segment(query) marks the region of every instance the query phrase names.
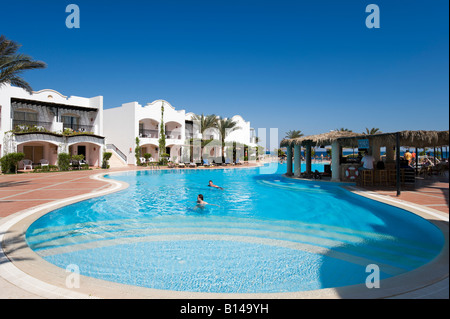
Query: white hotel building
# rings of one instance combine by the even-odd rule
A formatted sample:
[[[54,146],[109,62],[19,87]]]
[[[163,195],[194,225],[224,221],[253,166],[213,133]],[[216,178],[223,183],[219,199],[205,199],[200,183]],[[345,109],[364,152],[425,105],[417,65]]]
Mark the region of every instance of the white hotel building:
[[[103,96],[88,98],[73,96],[67,97],[56,91],[47,89],[31,93],[31,95],[23,89],[6,84],[0,87],[0,156],[14,152],[23,152],[26,159],[32,160],[33,165],[39,165],[42,160],[46,160],[51,165],[57,165],[58,153],[69,153],[73,155],[83,154],[88,164],[92,166],[101,166],[102,157],[105,140],[103,133]],[[18,168],[22,168],[21,162]],[[74,134],[66,134],[70,132]]]
[[[159,158],[159,145],[161,122],[165,123],[164,127],[166,147],[165,153],[169,154],[172,162],[188,162],[190,158],[190,151],[189,142],[192,138],[201,139],[201,135],[194,124],[193,113],[188,113],[184,110],[177,110],[168,102],[164,100],[157,100],[144,106],[136,102],[127,103],[117,107],[104,110],[104,132],[107,139],[107,148],[111,150],[119,150],[123,161],[129,164],[136,164],[135,152],[136,136],[140,139],[141,154],[149,153],[156,162]],[[250,127],[250,122],[245,121],[241,116],[237,115],[231,118],[237,123],[238,128],[226,136],[225,142],[235,142],[255,147],[254,129]],[[204,148],[203,157],[218,159],[221,155],[221,147],[217,142],[212,146]],[[217,129],[208,129],[204,134],[203,139],[221,140]],[[199,156],[194,157],[194,161],[200,162]],[[161,111],[164,105],[164,112]]]
[[[193,130],[193,113],[187,113],[183,110],[176,110],[168,101],[158,100],[143,106],[136,102],[126,103],[119,107],[103,109],[103,96],[91,97],[66,96],[54,90],[46,89],[28,94],[24,89],[7,85],[0,87],[0,157],[12,152],[24,152],[25,158],[32,161],[34,166],[39,165],[42,159],[48,161],[50,165],[57,165],[58,153],[83,154],[88,164],[97,167],[101,165],[103,151],[112,151],[113,155],[110,161],[111,167],[136,164],[135,152],[136,136],[140,138],[141,154],[150,153],[156,162],[159,158],[159,142],[161,118],[161,108],[164,104],[163,122],[166,139],[166,153],[170,154],[170,159],[175,162],[184,162],[189,161],[190,148],[187,144],[191,138],[201,138],[201,134]],[[237,114],[232,119],[237,122],[238,129],[230,133],[226,138],[226,143],[233,142],[256,147],[254,132],[249,123]],[[218,159],[221,155],[221,146],[216,142],[213,146],[203,148],[203,158]],[[209,129],[203,134],[205,139],[221,140],[217,129]],[[193,160],[200,162],[199,155]],[[67,134],[68,130],[74,134]],[[23,167],[21,162],[19,168]]]

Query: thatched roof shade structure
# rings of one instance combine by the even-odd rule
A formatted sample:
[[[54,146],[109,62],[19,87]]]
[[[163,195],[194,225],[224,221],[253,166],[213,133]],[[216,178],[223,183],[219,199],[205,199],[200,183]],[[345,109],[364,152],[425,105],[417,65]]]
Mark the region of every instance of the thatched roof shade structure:
[[[351,138],[362,135],[357,133],[346,131],[330,131],[330,132],[314,135],[307,136],[303,136],[298,138],[290,139],[283,139],[280,144],[281,147],[299,145],[304,146],[308,145],[308,144],[312,146],[331,145],[333,141],[337,140],[341,138]],[[349,143],[353,143],[350,140]],[[353,145],[357,145],[357,142]]]
[[[339,181],[343,174],[340,170],[345,169],[346,165],[354,165],[353,163],[341,162],[340,157],[342,157],[342,148],[358,148],[359,144],[359,140],[368,140],[368,144],[364,143],[365,147],[369,147],[372,155],[376,160],[380,160],[380,147],[386,147],[386,161],[390,162],[394,161],[394,148],[399,148],[402,146],[420,148],[435,148],[449,145],[449,131],[430,131],[419,130],[415,131],[403,131],[391,133],[382,133],[369,135],[345,131],[333,131],[326,133],[290,139],[281,140],[280,147],[287,147],[287,175],[301,176],[301,147],[305,147],[306,169],[307,174],[311,174],[311,147],[330,145],[332,146],[332,159],[331,166],[332,181]],[[400,168],[399,155],[395,159],[396,164],[397,194],[400,194]],[[294,172],[292,169],[292,164],[294,164]]]
[[[423,130],[411,131],[406,130],[398,132],[401,146],[417,147],[418,148],[449,146],[449,131],[427,131]],[[338,138],[339,143],[344,146],[357,145],[358,139],[368,139],[372,142],[376,142],[376,144],[381,146],[394,145],[396,144],[396,133],[383,133],[371,135],[366,135],[360,134],[353,137],[342,137]]]
[[[304,146],[308,145],[315,146],[330,145],[337,140],[342,147],[357,147],[359,139],[369,139],[369,141],[374,142],[381,146],[392,145],[396,144],[396,133],[384,133],[369,135],[344,131],[332,131],[330,132],[291,139],[283,139],[280,144],[281,147],[298,145]],[[400,137],[400,145],[421,148],[447,146],[449,145],[449,131],[432,131],[419,130],[415,131],[404,131],[398,132]]]

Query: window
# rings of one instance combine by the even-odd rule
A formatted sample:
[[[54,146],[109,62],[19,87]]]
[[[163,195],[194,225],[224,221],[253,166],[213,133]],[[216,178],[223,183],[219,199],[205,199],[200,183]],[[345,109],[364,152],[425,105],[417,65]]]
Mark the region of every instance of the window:
[[[14,121],[20,121],[33,122],[37,122],[38,118],[38,114],[36,112],[26,111],[14,111]]]
[[[74,130],[78,130],[79,126],[79,117],[73,116],[61,116],[61,119],[63,123],[63,128],[70,128]]]

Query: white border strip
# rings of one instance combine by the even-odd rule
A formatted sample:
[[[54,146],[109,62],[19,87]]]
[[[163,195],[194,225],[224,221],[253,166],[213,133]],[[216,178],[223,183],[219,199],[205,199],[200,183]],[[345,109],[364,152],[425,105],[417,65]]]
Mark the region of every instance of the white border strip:
[[[417,204],[410,204],[409,202],[401,201],[391,198],[390,196],[380,195],[373,192],[365,191],[358,188],[351,186],[346,187],[355,191],[353,192],[360,193],[367,195],[371,197],[377,198],[383,201],[386,201],[408,207],[412,209],[418,210],[422,212],[433,216],[439,219],[444,221],[449,222],[449,218],[448,216],[446,217],[432,211],[428,209],[423,208],[421,205]]]

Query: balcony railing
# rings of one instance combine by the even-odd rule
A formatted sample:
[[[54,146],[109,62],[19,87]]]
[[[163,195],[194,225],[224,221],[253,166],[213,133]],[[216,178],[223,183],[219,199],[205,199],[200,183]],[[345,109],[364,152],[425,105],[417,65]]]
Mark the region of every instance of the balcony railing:
[[[144,138],[159,138],[158,130],[152,130],[140,129],[139,132],[139,137]]]
[[[51,131],[53,122],[32,121],[24,120],[13,120],[13,130],[15,131],[28,132],[33,132],[40,131],[44,132],[47,131]]]
[[[106,144],[106,148],[108,149],[112,149],[113,150],[126,162],[127,162],[127,156],[119,149],[113,144]]]
[[[63,123],[63,130],[70,129],[75,132],[94,132],[94,126],[90,125],[86,125],[72,124]]]
[[[177,139],[181,140],[182,137],[181,132],[177,131],[166,131],[165,134],[166,134],[166,138],[169,139]]]

